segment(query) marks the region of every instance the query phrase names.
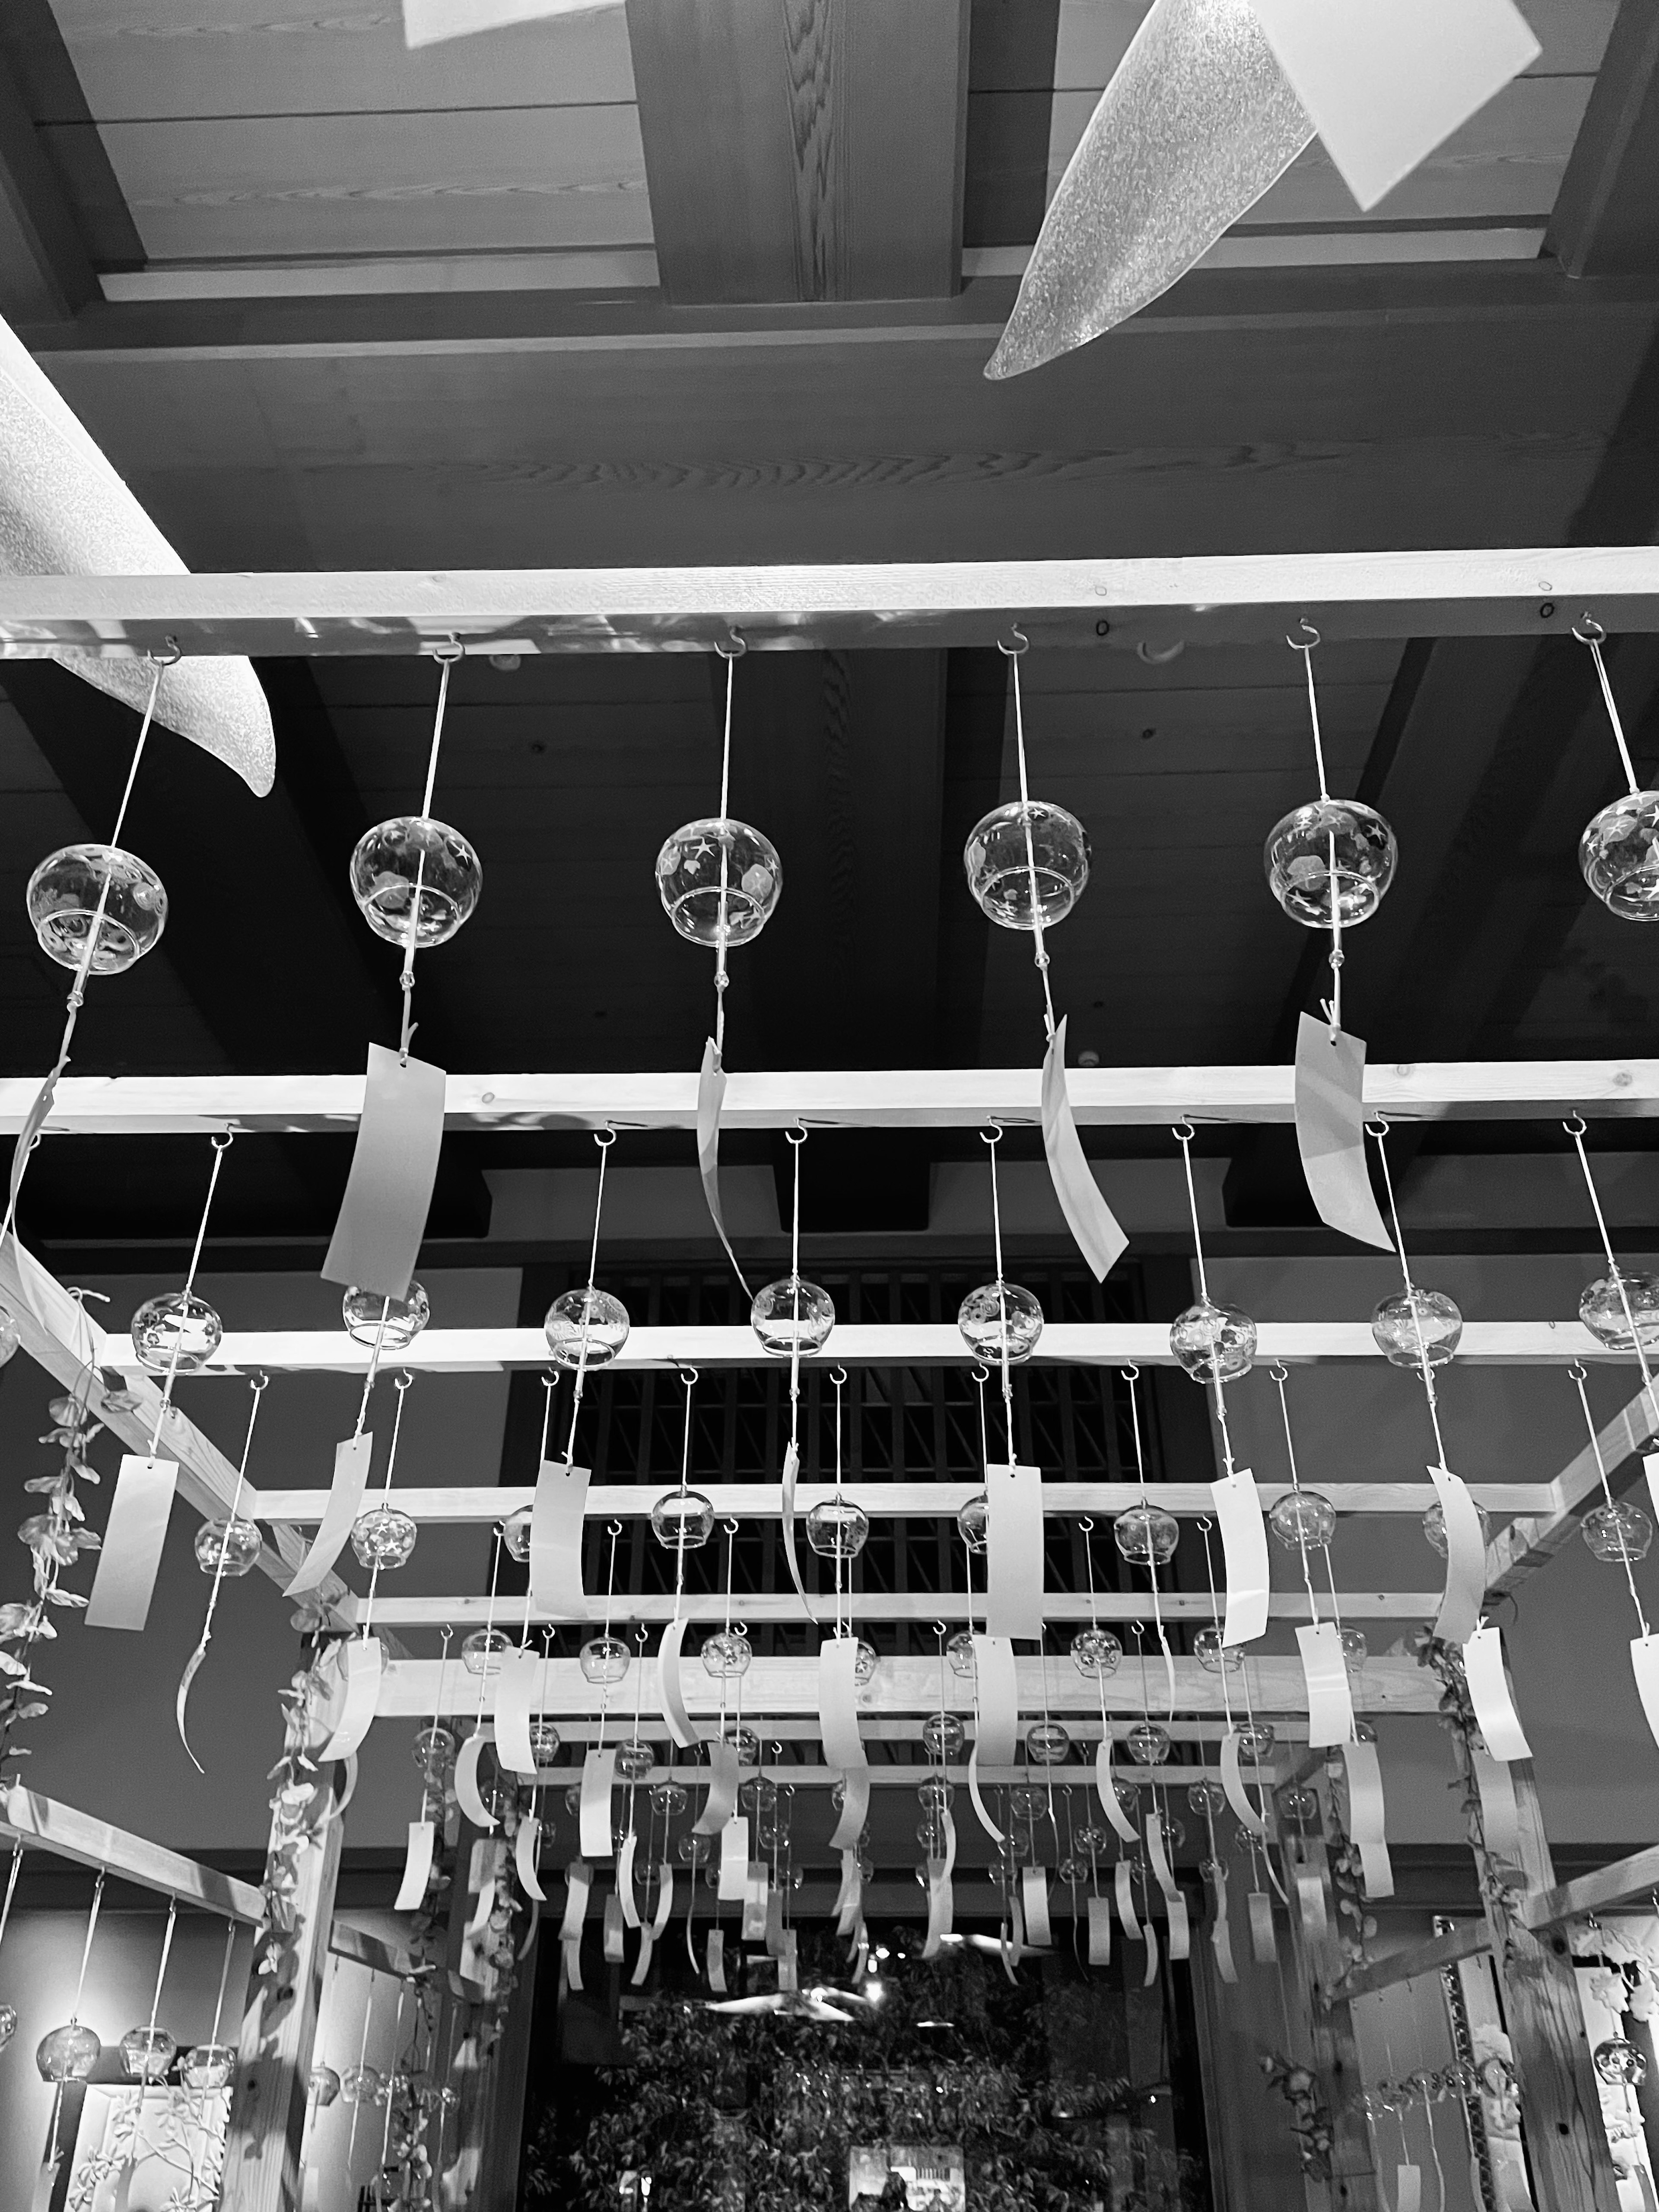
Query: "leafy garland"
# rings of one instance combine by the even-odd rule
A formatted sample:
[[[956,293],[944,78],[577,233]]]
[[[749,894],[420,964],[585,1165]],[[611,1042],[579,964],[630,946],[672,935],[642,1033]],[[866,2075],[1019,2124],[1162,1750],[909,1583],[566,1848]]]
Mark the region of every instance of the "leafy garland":
[[[58,1634],[50,1617],[52,1608],[85,1609],[88,1597],[60,1587],[59,1577],[84,1553],[100,1549],[100,1539],[87,1528],[76,1492],[76,1481],[100,1482],[86,1455],[103,1424],[88,1419],[83,1395],[52,1399],[47,1411],[53,1425],[40,1442],[60,1448],[62,1461],[56,1473],[33,1478],[24,1485],[27,1492],[46,1498],[46,1509],[26,1518],[17,1533],[33,1557],[34,1595],[31,1601],[0,1604],[0,1787],[9,1786],[17,1778],[8,1771],[12,1762],[31,1755],[29,1748],[13,1741],[17,1726],[47,1714],[52,1689],[33,1678],[32,1647]],[[23,1646],[21,1656],[8,1647]]]
[[[1334,2130],[1329,2113],[1320,2095],[1314,2070],[1273,2052],[1263,2052],[1258,2061],[1268,2086],[1283,2096],[1291,2109],[1291,2126],[1304,2172],[1312,2179],[1330,2180]]]
[[[1456,1784],[1463,1792],[1460,1808],[1486,1898],[1505,1919],[1514,1917],[1527,1884],[1521,1869],[1500,1863],[1487,1847],[1481,1802],[1474,1780],[1473,1754],[1479,1728],[1468,1693],[1461,1647],[1435,1638],[1426,1627],[1417,1632],[1413,1642],[1419,1666],[1432,1673],[1443,1686],[1437,1709],[1437,1723],[1452,1740],[1457,1767]]]

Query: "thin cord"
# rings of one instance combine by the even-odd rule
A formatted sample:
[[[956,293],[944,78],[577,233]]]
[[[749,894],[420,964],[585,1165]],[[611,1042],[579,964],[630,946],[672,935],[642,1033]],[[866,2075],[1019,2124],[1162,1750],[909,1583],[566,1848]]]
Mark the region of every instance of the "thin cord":
[[[1017,626],[1012,632],[1018,642],[1011,647],[999,642],[999,648],[1011,664],[1021,815],[1026,851],[1035,963],[1040,975],[1044,999],[1046,1036],[1052,1044],[1056,1027],[1050,979],[1050,959],[1044,943],[1044,927],[1039,895],[1027,774],[1019,663],[1029,642]]]
[[[1644,1639],[1650,1634],[1649,1625],[1635,1583],[1631,1558],[1626,1547],[1623,1521],[1614,1504],[1599,1439],[1587,1396],[1586,1370],[1581,1363],[1576,1363],[1567,1370],[1577,1390],[1590,1446],[1595,1460],[1606,1504],[1617,1539],[1620,1555]]]
[[[249,1379],[252,1401],[229,1515],[222,1538],[209,1597],[201,1643],[204,1652],[210,1640],[213,1621],[226,1570],[232,1533],[237,1522],[245,1487],[252,1444],[264,1392],[269,1384],[269,1376],[260,1371]]]
[[[793,1320],[790,1365],[791,1444],[799,1451],[799,1431],[802,1284],[799,1268],[801,1152],[808,1133],[803,1128],[785,1130],[786,1138],[791,1148],[793,1169],[791,1264],[790,1279]]]
[[[237,1923],[233,1919],[228,1923],[226,1944],[210,2042],[218,2045],[229,1975],[237,1936]]]
[[[1562,1125],[1573,1139],[1611,1277],[1617,1285],[1626,1323],[1647,1390],[1652,1389],[1652,1377],[1645,1347],[1635,1322],[1626,1279],[1614,1255],[1605,1217],[1583,1140],[1587,1128],[1582,1115],[1576,1115]]]
[[[226,1132],[211,1137],[212,1162],[210,1180],[183,1292],[181,1308],[161,1397],[157,1406],[150,1443],[150,1456],[155,1456],[161,1425],[170,1407],[188,1317],[189,1307],[223,1158],[234,1139],[234,1133]]]
[[[583,1316],[565,1462],[566,1468],[573,1465],[578,1420],[584,1395],[591,1338],[592,1316],[608,1152],[616,1139],[616,1132],[608,1127],[605,1131],[594,1132],[594,1140],[599,1148],[599,1166],[590,1261],[590,1272],[582,1309]]]
[[[1277,1388],[1281,1410],[1282,1422],[1292,1490],[1299,1495],[1301,1491],[1286,1394],[1289,1370],[1280,1363],[1269,1371]],[[1298,1516],[1298,1544],[1304,1584],[1310,1605],[1310,1623],[1316,1627],[1319,1624],[1319,1612],[1309,1562],[1307,1540]]]
[[[680,1510],[677,1517],[676,1575],[674,1620],[680,1619],[684,1583],[686,1510],[692,1435],[693,1391],[697,1379],[697,1370],[689,1366],[681,1371],[685,1396],[683,1432],[682,1465],[679,1492]]]
[[[383,1488],[381,1510],[386,1510],[386,1504],[392,1492],[405,1396],[414,1380],[411,1371],[404,1370],[395,1378],[396,1398],[393,1425]],[[368,1642],[370,1637],[370,1628],[380,1567],[378,1554],[370,1574],[371,1580],[365,1603],[361,1633],[362,1641]]]
[[[100,1868],[96,1878],[77,1982],[76,1996],[70,2015],[70,2025],[78,2025],[88,1966],[105,1889],[106,1870]]]
[[[409,921],[404,945],[404,963],[399,981],[403,1006],[399,1051],[400,1064],[407,1066],[415,1027],[412,1012],[416,956],[424,888],[426,851],[423,844],[417,856],[416,875],[410,900]],[[459,645],[454,643],[434,652],[441,672],[420,821],[429,822],[452,667],[462,657]]]
[[[153,2039],[155,2030],[160,2002],[178,1917],[178,1902],[176,1898],[170,1899],[158,1972],[154,1991],[148,2027],[149,2035]]]
[[[717,1060],[723,1056],[726,994],[727,988],[728,917],[727,906],[730,849],[726,830],[729,818],[729,781],[736,660],[747,650],[745,642],[734,629],[729,644],[717,644],[716,650],[726,662],[727,676],[722,745],[720,813],[720,908],[716,942],[716,995],[714,1043]]]
[[[1329,798],[1311,655],[1322,641],[1319,633],[1304,621],[1302,627],[1310,633],[1305,640],[1287,638],[1286,642],[1304,658],[1314,752],[1322,801]]]
[[[1418,1344],[1419,1366],[1436,1446],[1437,1465],[1444,1471],[1447,1468],[1446,1454],[1438,1417],[1437,1397],[1426,1341],[1423,1333],[1417,1290],[1412,1279],[1386,1147],[1389,1123],[1381,1117],[1364,1125],[1376,1144],[1407,1301]]]
[[[1573,636],[1587,646],[1591,653],[1623,770],[1626,776],[1630,794],[1638,795],[1639,787],[1606,666],[1602,649],[1606,634],[1601,625],[1587,616],[1582,624],[1574,627]]]
[[[1004,1273],[997,1164],[997,1147],[1003,1133],[1000,1125],[992,1124],[989,1133],[981,1129],[981,1138],[989,1149],[996,1287],[999,1304],[1001,1377],[1008,1462],[1012,1466],[1015,1461],[1010,1349],[1006,1295]]]

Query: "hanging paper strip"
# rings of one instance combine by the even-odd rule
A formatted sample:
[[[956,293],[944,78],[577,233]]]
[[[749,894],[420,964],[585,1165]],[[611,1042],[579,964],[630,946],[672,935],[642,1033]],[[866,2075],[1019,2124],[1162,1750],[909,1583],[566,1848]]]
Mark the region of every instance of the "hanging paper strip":
[[[539,1468],[532,1510],[529,1559],[529,1587],[532,1607],[549,1620],[584,1622],[591,1616],[582,1577],[582,1538],[590,1478],[588,1468],[544,1459]]]
[[[1153,1877],[1166,1904],[1174,1899],[1178,1893],[1169,1862],[1162,1819],[1157,1808],[1153,1808],[1147,1814],[1146,1824],[1146,1839]]]
[[[717,1895],[720,1902],[742,1902],[746,1893],[749,1863],[749,1821],[744,1815],[733,1815],[721,1830]]]
[[[1018,1677],[1010,1639],[976,1632],[972,1639],[975,1666],[977,1707],[976,1736],[968,1765],[970,1796],[981,1825],[994,1844],[1003,1840],[984,1803],[979,1778],[981,1766],[994,1769],[1008,1765],[1014,1759],[1018,1732]]]
[[[685,1705],[681,1665],[683,1639],[689,1624],[684,1619],[677,1619],[665,1625],[659,1644],[658,1657],[659,1702],[663,1716],[675,1744],[682,1749],[693,1747],[702,1740],[699,1729],[690,1719]]]
[[[178,1468],[175,1461],[128,1453],[122,1459],[85,1616],[88,1626],[141,1632],[146,1625],[176,1487]]]
[[[783,1951],[784,1929],[782,1921],[783,1901],[781,1893],[775,1887],[769,1885],[766,1893],[766,1906],[764,1939],[766,1952],[775,1960],[781,1959]]]
[[[541,1655],[526,1647],[504,1655],[495,1680],[494,1702],[494,1729],[498,1762],[504,1769],[522,1776],[533,1776],[537,1769],[530,1734],[532,1707],[544,1668]]]
[[[851,1636],[838,1636],[823,1641],[818,1654],[818,1698],[825,1765],[845,1774],[866,1769],[869,1761],[860,1734],[857,1710],[858,1684],[856,1672],[860,1639]]]
[[[1334,1621],[1297,1628],[1296,1636],[1301,1652],[1308,1698],[1310,1747],[1318,1749],[1346,1742],[1354,1734],[1352,1694],[1339,1632]]]
[[[1659,1512],[1659,1453],[1650,1452],[1644,1455],[1642,1462],[1650,1493],[1656,1512]]]
[[[643,1985],[649,1970],[655,1939],[650,1928],[643,1928],[641,1931],[635,1965],[631,1978],[631,1986],[637,1988]]]
[[[409,1823],[404,1869],[392,1909],[404,1912],[417,1909],[424,1900],[432,1868],[435,1845],[435,1826],[430,1820],[420,1820]]]
[[[1322,1880],[1318,1874],[1298,1870],[1293,1878],[1305,1936],[1311,1942],[1322,1941],[1328,1932],[1329,1924]]]
[[[724,1962],[724,1940],[722,1932],[717,1928],[710,1930],[707,1940],[706,1956],[707,1974],[710,1986],[718,1995],[725,1996],[727,1987]]]
[[[1650,1634],[1632,1639],[1631,1647],[1633,1674],[1650,1731],[1659,1743],[1659,1636]]]
[[[1122,1840],[1132,1845],[1139,1844],[1139,1832],[1119,1799],[1113,1773],[1114,1738],[1109,1723],[1104,1723],[1096,1757],[1096,1778],[1097,1795],[1113,1827]]]
[[[1377,1749],[1373,1743],[1350,1741],[1343,1746],[1349,1805],[1349,1835],[1359,1855],[1364,1890],[1369,1901],[1385,1899],[1394,1895],[1394,1881],[1385,1834],[1385,1807]]]
[[[1015,1465],[988,1466],[985,1473],[988,1513],[986,1547],[987,1582],[985,1605],[987,1634],[992,1638],[1041,1641],[1043,1635],[1044,1531],[1042,1474],[1036,1468]]]
[[[1278,1957],[1271,1897],[1265,1891],[1250,1893],[1248,1902],[1253,1953],[1255,1961],[1263,1965],[1274,1963]]]
[[[538,1903],[545,1901],[545,1894],[541,1886],[537,1865],[541,1834],[541,1821],[532,1814],[521,1820],[515,1839],[514,1858],[515,1869],[520,1885],[528,1897]]]
[[[1229,1729],[1220,1741],[1220,1772],[1223,1789],[1230,1808],[1241,1825],[1249,1832],[1264,1838],[1267,1832],[1265,1819],[1252,1805],[1244,1787],[1242,1772],[1239,1739],[1237,1730]]]
[[[607,1964],[621,1963],[624,1954],[624,1921],[619,1898],[614,1893],[606,1896],[604,1905],[602,1954]]]
[[[580,1847],[584,1858],[599,1863],[611,1861],[613,1853],[612,1826],[612,1795],[615,1784],[616,1747],[591,1747],[585,1753],[579,1806]]]
[[[567,1984],[569,1989],[580,1993],[585,1987],[580,1971],[580,1941],[568,1942],[562,1946]]]
[[[566,1872],[567,1889],[564,1913],[559,1939],[564,1942],[579,1941],[585,1923],[592,1885],[592,1871],[581,1859],[569,1863]]]
[[[1512,1867],[1517,1863],[1520,1847],[1519,1811],[1513,1779],[1507,1765],[1496,1759],[1479,1747],[1471,1748],[1471,1764],[1480,1806],[1483,1838],[1488,1854]]]
[[[666,1863],[662,1863],[658,1868],[659,1882],[658,1902],[651,1925],[651,1932],[655,1939],[659,1939],[666,1930],[672,1914],[675,1887],[674,1870]]]
[[[1478,1628],[1463,1646],[1465,1675],[1472,1707],[1487,1751],[1495,1760],[1530,1759],[1531,1753],[1513,1700],[1504,1662],[1500,1630],[1493,1624]]]
[[[1442,1509],[1448,1553],[1445,1589],[1434,1626],[1436,1638],[1462,1645],[1479,1626],[1486,1591],[1485,1543],[1479,1511],[1462,1480],[1443,1468],[1430,1467],[1428,1470]]]
[[[712,1742],[708,1748],[708,1790],[705,1802],[693,1826],[692,1833],[702,1836],[720,1835],[736,1810],[739,1778],[739,1763],[736,1750],[729,1742]]]
[[[481,1838],[473,1844],[469,1872],[468,1890],[476,1896],[473,1909],[467,1924],[467,1936],[476,1940],[487,1926],[496,1903],[496,1878],[503,1863],[505,1846],[500,1841]]]
[[[1297,1138],[1308,1188],[1319,1217],[1328,1227],[1360,1243],[1389,1252],[1395,1249],[1372,1190],[1366,1158],[1363,1095],[1366,1048],[1364,1042],[1304,1012],[1299,1018],[1295,1062],[1294,1111]]]
[[[793,1993],[799,1990],[799,1966],[796,1930],[791,1929],[786,1932],[783,1949],[778,1960],[778,1988],[781,1993]]]
[[[1030,1866],[1022,1870],[1023,1905],[1026,1932],[1025,1940],[1031,1948],[1046,1948],[1053,1943],[1049,1912],[1048,1879],[1046,1869],[1040,1866]]]
[[[1111,1962],[1111,1900],[1098,1895],[1091,1895],[1087,1900],[1087,1963],[1091,1966],[1105,1966]]]
[[[346,1189],[321,1273],[324,1280],[399,1300],[407,1295],[429,1212],[443,1134],[446,1078],[443,1069],[377,1045],[369,1045],[363,1107]]]
[[[462,1813],[474,1826],[492,1832],[497,1823],[484,1805],[478,1789],[477,1772],[479,1760],[488,1739],[483,1729],[477,1729],[461,1743],[457,1757],[454,1775],[455,1795]]]
[[[1147,1951],[1146,1969],[1143,1978],[1143,1987],[1150,1987],[1156,1978],[1159,1965],[1160,1954],[1156,1930],[1149,1913],[1143,1932]]]
[[[748,1865],[742,1899],[741,1940],[746,1942],[762,1942],[766,1936],[769,1886],[768,1868],[764,1863],[750,1862]]]
[[[1248,1468],[1237,1468],[1211,1485],[1222,1540],[1226,1585],[1223,1644],[1228,1647],[1242,1644],[1263,1636],[1267,1626],[1270,1571],[1266,1526],[1253,1477]]]
[[[924,1959],[938,1956],[945,1937],[953,1933],[954,1899],[952,1877],[956,1855],[957,1840],[954,1820],[947,1809],[941,1816],[945,1847],[942,1856],[927,1860],[928,1918],[923,1952]]]
[[[372,1431],[345,1439],[337,1445],[332,1480],[316,1537],[283,1594],[290,1599],[316,1590],[328,1576],[349,1536],[363,1503],[374,1446]]]
[[[1189,1960],[1191,1938],[1189,1910],[1184,1894],[1178,1890],[1168,1904],[1169,1931],[1169,1956],[1173,1963]]]
[[[799,1468],[799,1449],[793,1439],[786,1445],[781,1486],[781,1525],[787,1561],[792,1580],[809,1620],[816,1619],[811,1599],[805,1589],[800,1569],[795,1527],[796,1511],[796,1490]]]
[[[1422,2189],[1422,2171],[1414,2164],[1400,2163],[1396,2167],[1396,2187],[1395,2212],[1420,2212]]]
[[[862,1877],[856,1852],[844,1849],[842,1852],[842,1881],[835,1907],[837,1936],[844,1939],[852,1936],[861,1917]]]
[[[836,1826],[830,1839],[830,1847],[839,1851],[855,1848],[867,1820],[872,1782],[868,1771],[854,1770],[844,1776],[842,1803]]]
[[[1052,1183],[1064,1217],[1079,1250],[1097,1280],[1103,1281],[1129,1243],[1105,1200],[1091,1170],[1080,1141],[1067,1090],[1066,1066],[1066,1018],[1060,1018],[1043,1062],[1041,1098],[1044,1144]]]
[[[1232,1948],[1226,1881],[1224,1877],[1215,1887],[1216,1911],[1211,1933],[1211,1942],[1219,1979],[1224,1985],[1236,1986],[1239,1978]]]
[[[352,1637],[339,1648],[338,1678],[343,1696],[330,1735],[316,1755],[319,1761],[345,1759],[357,1752],[375,1717],[384,1671],[385,1650],[379,1638]]]
[[[1115,1890],[1119,1918],[1126,1936],[1131,1942],[1144,1941],[1143,1932],[1137,1918],[1133,1899],[1131,1866],[1127,1861],[1120,1859],[1115,1867]]]
[[[617,1856],[616,1876],[617,1892],[624,1923],[629,1927],[637,1929],[641,1923],[634,1888],[634,1867],[637,1842],[636,1834],[630,1829]]]
[[[734,1255],[724,1220],[720,1191],[718,1153],[720,1115],[726,1085],[719,1049],[712,1038],[707,1042],[700,1072],[696,1108],[696,1146],[700,1176],[710,1216],[726,1255],[747,1296],[748,1285]]]

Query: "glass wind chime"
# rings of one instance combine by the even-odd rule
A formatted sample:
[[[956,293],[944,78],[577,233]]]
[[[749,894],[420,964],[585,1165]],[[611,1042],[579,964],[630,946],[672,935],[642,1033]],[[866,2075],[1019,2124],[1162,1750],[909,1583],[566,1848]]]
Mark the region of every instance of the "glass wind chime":
[[[1581,870],[1588,887],[1616,918],[1639,922],[1659,921],[1659,791],[1640,787],[1603,657],[1607,633],[1587,614],[1572,634],[1591,653],[1627,791],[1596,813],[1581,835],[1578,854]]]

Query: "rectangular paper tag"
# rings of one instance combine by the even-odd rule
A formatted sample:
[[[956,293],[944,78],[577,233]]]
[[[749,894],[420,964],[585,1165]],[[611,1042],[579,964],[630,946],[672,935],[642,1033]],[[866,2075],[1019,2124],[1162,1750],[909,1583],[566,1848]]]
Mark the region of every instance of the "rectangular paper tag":
[[[122,1458],[86,1615],[88,1626],[140,1632],[145,1628],[176,1486],[178,1467],[174,1461],[130,1454]]]
[[[1024,1868],[1022,1875],[1023,1900],[1028,1943],[1037,1948],[1048,1948],[1052,1941],[1049,1911],[1048,1871],[1038,1865]]]
[[[1370,1742],[1349,1741],[1343,1746],[1349,1802],[1349,1834],[1359,1855],[1365,1895],[1371,1901],[1393,1896],[1394,1882],[1385,1834],[1385,1806],[1376,1747]]]
[[[405,1863],[393,1909],[401,1912],[416,1910],[424,1900],[433,1862],[436,1833],[433,1821],[422,1820],[409,1823]]]
[[[1431,1466],[1428,1470],[1441,1506],[1447,1550],[1447,1571],[1443,1595],[1434,1626],[1436,1638],[1462,1645],[1478,1627],[1485,1599],[1486,1578],[1485,1544],[1479,1511],[1462,1480],[1444,1468]]]
[[[607,1963],[620,1963],[624,1955],[625,1926],[619,1897],[614,1892],[605,1899],[603,1918],[603,1955]]]
[[[612,1794],[615,1784],[616,1748],[589,1748],[585,1754],[580,1799],[580,1845],[584,1860],[602,1863],[610,1862],[613,1854],[612,1827]]]
[[[1294,1883],[1305,1936],[1311,1942],[1322,1942],[1330,1931],[1322,1879],[1316,1873],[1299,1871],[1295,1874]]]
[[[1066,1066],[1066,1018],[1061,1018],[1046,1054],[1042,1070],[1041,1109],[1045,1151],[1053,1186],[1067,1224],[1081,1254],[1097,1279],[1103,1281],[1129,1243],[1103,1197],[1090,1168],[1080,1141],[1067,1090]]]
[[[742,1901],[741,1939],[746,1942],[763,1942],[766,1935],[769,1890],[769,1871],[764,1863],[750,1863],[748,1866]]]
[[[1416,2164],[1398,2164],[1396,2169],[1395,2212],[1420,2212],[1422,2171]]]
[[[567,1887],[565,1908],[559,1939],[565,1943],[579,1942],[586,1918],[592,1883],[592,1872],[582,1860],[570,1863],[567,1869]]]
[[[1333,1621],[1296,1629],[1307,1688],[1310,1747],[1321,1748],[1347,1742],[1354,1735],[1352,1697],[1339,1631]]]
[[[494,1702],[495,1738],[500,1764],[509,1771],[525,1776],[533,1775],[537,1768],[530,1734],[532,1711],[544,1665],[542,1654],[530,1648],[523,1648],[503,1656],[495,1681]]]
[[[1486,1747],[1494,1759],[1507,1761],[1531,1759],[1530,1749],[1514,1705],[1504,1663],[1500,1629],[1490,1624],[1472,1633],[1463,1646],[1465,1674],[1471,1703]]]
[[[1182,1961],[1190,1958],[1190,1918],[1185,1897],[1178,1890],[1168,1900],[1169,1936],[1169,1956],[1172,1961]]]
[[[856,1675],[859,1638],[849,1636],[828,1638],[820,1647],[818,1656],[819,1705],[825,1765],[845,1773],[866,1768],[868,1761],[860,1733],[857,1712],[858,1684]]]
[[[1273,1964],[1278,1957],[1271,1897],[1264,1892],[1255,1892],[1249,1896],[1248,1904],[1253,1955],[1257,1964]]]
[[[591,1470],[550,1459],[540,1464],[532,1505],[529,1557],[530,1594],[532,1608],[550,1620],[585,1622],[590,1615],[582,1579],[582,1534]]]
[[[1105,1966],[1111,1962],[1111,1906],[1109,1899],[1091,1895],[1087,1900],[1087,1960],[1090,1966]]]
[[[1018,1734],[1018,1681],[1011,1642],[1006,1638],[975,1633],[972,1639],[975,1663],[978,1715],[975,1742],[980,1765],[992,1769],[1013,1763]]]
[[[1226,1585],[1223,1644],[1231,1647],[1257,1639],[1267,1632],[1271,1577],[1266,1527],[1253,1477],[1248,1468],[1237,1468],[1211,1485],[1222,1539]]]
[[[364,1102],[344,1197],[322,1271],[324,1280],[402,1300],[407,1294],[429,1211],[443,1134],[446,1072],[411,1056],[404,1066],[397,1052],[373,1044],[368,1048]]]
[[[985,1472],[988,1500],[986,1629],[991,1638],[1041,1640],[1043,1635],[1044,1532],[1042,1474],[1037,1468],[1018,1465],[988,1465]]]
[[[721,1902],[742,1902],[746,1893],[749,1863],[749,1821],[744,1815],[733,1815],[721,1831],[717,1896]]]
[[[1519,1811],[1513,1780],[1508,1766],[1476,1746],[1471,1751],[1472,1769],[1480,1804],[1483,1837],[1489,1855],[1513,1867],[1517,1862],[1520,1845]]]
[[[283,1594],[289,1599],[315,1591],[328,1576],[349,1536],[363,1502],[372,1459],[373,1433],[362,1432],[337,1444],[331,1484],[316,1537]]]
[[[707,1974],[710,1987],[720,1996],[724,1996],[727,1988],[724,1964],[724,1938],[721,1931],[718,1928],[709,1930],[706,1948]]]
[[[331,1734],[316,1757],[320,1760],[340,1760],[354,1755],[364,1740],[375,1716],[384,1669],[384,1649],[379,1638],[353,1637],[339,1648],[337,1665],[339,1701]]]
[[[1393,1240],[1381,1217],[1370,1182],[1365,1151],[1364,1091],[1365,1042],[1305,1012],[1299,1017],[1295,1062],[1294,1112],[1297,1139],[1308,1188],[1320,1218],[1336,1231],[1377,1249],[1393,1251]]]

